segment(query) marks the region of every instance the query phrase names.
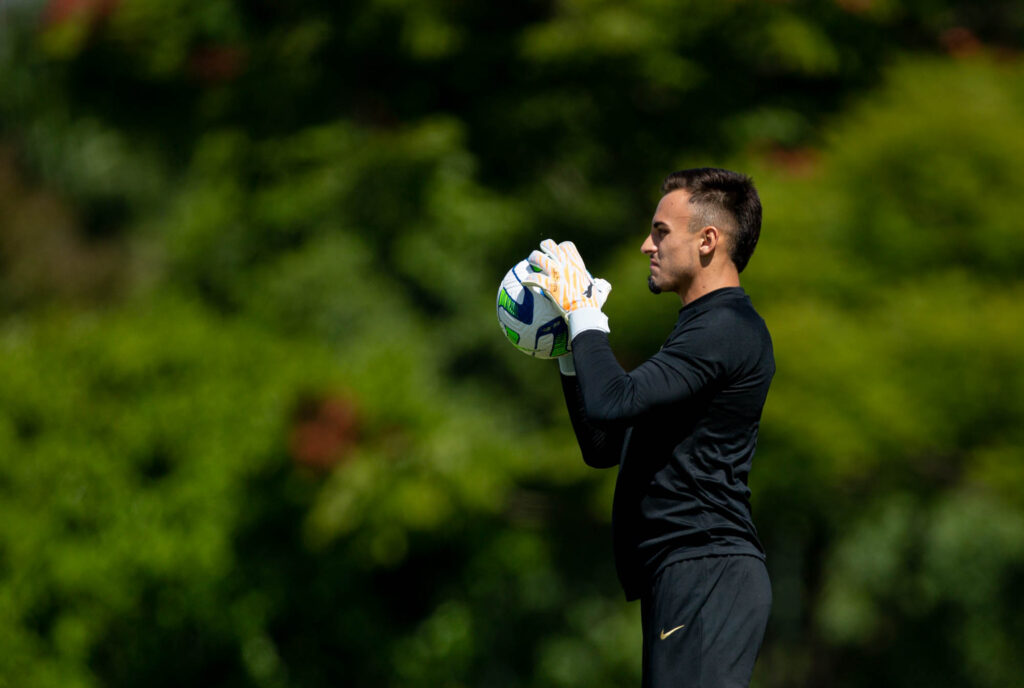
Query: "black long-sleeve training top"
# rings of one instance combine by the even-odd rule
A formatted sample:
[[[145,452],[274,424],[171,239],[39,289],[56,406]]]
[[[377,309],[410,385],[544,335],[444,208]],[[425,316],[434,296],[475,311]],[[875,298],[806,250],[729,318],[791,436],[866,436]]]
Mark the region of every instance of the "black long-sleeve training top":
[[[638,599],[648,583],[664,566],[684,559],[727,554],[745,554],[765,558],[751,516],[748,482],[762,410],[775,368],[771,339],[765,324],[740,286],[712,291],[681,308],[676,325],[660,351],[628,374],[617,362],[609,346],[607,334],[594,330],[582,332],[571,341],[577,376],[562,376],[562,384],[572,424],[586,464],[601,468],[619,466],[613,506],[613,540],[616,565],[627,599]]]

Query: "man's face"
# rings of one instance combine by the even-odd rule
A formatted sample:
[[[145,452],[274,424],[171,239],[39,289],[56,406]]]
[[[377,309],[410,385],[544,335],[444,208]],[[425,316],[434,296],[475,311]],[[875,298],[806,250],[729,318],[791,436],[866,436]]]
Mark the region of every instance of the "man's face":
[[[648,279],[648,287],[655,294],[668,291],[680,293],[690,284],[698,268],[700,257],[699,253],[700,233],[691,231],[689,223],[696,209],[689,203],[690,193],[680,189],[664,195],[657,206],[652,222],[651,232],[642,245],[641,251],[650,258],[650,275]]]

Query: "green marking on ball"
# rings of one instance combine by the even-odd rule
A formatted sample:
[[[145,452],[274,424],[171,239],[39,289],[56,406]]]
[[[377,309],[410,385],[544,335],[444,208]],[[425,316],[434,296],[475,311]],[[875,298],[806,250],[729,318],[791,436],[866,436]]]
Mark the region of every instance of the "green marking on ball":
[[[551,352],[551,357],[558,357],[567,353],[568,353],[568,334],[567,330],[560,330],[555,336]]]
[[[515,300],[511,297],[505,289],[502,289],[499,295],[498,305],[509,313],[514,317],[518,317],[518,305]]]
[[[518,333],[506,325],[505,328],[506,336],[511,340],[513,344],[518,344],[520,337],[519,333]]]

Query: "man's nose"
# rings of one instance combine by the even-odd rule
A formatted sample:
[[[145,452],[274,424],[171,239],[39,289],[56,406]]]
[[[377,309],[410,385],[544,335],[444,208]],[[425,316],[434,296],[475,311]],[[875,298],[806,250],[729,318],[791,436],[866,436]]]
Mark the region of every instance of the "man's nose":
[[[641,252],[647,255],[652,255],[656,250],[652,237],[648,235],[643,243],[641,247]]]

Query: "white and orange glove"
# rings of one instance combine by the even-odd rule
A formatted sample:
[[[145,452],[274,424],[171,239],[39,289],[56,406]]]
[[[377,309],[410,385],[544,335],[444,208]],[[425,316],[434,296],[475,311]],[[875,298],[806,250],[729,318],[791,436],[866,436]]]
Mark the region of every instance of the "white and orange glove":
[[[607,317],[601,310],[611,290],[611,285],[606,280],[593,278],[587,270],[581,256],[573,243],[568,241],[557,244],[552,239],[546,239],[540,245],[541,250],[532,252],[527,260],[541,272],[533,272],[528,278],[523,280],[524,285],[536,286],[545,292],[565,316],[568,323],[571,338],[586,330],[610,331]]]

